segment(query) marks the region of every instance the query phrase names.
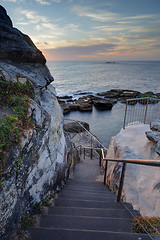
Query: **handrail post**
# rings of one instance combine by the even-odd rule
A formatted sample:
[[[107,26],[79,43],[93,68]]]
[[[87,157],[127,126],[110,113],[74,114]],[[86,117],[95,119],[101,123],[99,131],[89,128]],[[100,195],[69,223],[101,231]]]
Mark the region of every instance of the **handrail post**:
[[[93,155],[92,142],[92,135],[91,138],[91,153],[90,158],[91,160],[93,156],[91,155]]]
[[[126,104],[125,113],[124,120],[123,129],[125,129],[126,121],[127,111],[128,101],[126,99]]]
[[[82,153],[82,148],[80,144],[80,157]]]
[[[106,183],[107,171],[108,160],[107,162],[106,160],[105,168],[104,181],[104,186]]]
[[[117,202],[120,202],[122,193],[124,180],[126,167],[126,162],[123,162],[123,164],[121,176],[119,186],[117,198]]]
[[[100,149],[100,153],[99,157],[100,155],[99,160],[99,165],[101,168],[102,162],[102,153]]]
[[[146,107],[145,111],[144,120],[144,125],[146,122],[147,113],[148,109],[149,99],[147,99]]]

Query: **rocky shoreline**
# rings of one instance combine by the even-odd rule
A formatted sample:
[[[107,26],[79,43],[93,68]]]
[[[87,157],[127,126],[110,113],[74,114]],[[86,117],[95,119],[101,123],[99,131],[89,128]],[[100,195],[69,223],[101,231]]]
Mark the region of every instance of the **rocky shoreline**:
[[[68,96],[58,97],[58,100],[61,107],[63,111],[63,114],[67,114],[71,112],[72,111],[79,111],[84,112],[89,111],[90,113],[93,109],[93,105],[96,109],[101,110],[111,110],[112,108],[118,101],[125,104],[127,99],[132,99],[144,97],[150,96],[149,97],[155,98],[155,100],[154,100],[149,103],[156,103],[156,99],[160,98],[160,93],[156,93],[150,92],[142,93],[138,91],[133,90],[115,89],[111,89],[111,90],[98,93],[95,94],[91,92],[87,93],[80,93],[85,95],[74,100],[74,96]]]

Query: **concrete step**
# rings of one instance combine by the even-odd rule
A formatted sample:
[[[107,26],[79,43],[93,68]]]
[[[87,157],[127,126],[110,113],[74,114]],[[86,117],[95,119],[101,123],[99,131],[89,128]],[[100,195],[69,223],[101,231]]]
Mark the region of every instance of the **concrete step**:
[[[112,202],[108,201],[110,202],[105,201],[101,202],[102,201],[93,201],[85,200],[87,201],[82,200],[68,199],[55,199],[55,206],[64,207],[74,207],[89,208],[93,208],[110,209],[125,209],[125,207],[120,203],[114,202]]]
[[[137,234],[121,232],[122,233],[116,232],[102,231],[98,231],[80,230],[60,229],[38,228],[30,228],[29,231],[32,237],[31,239],[34,240],[150,240],[151,238],[147,235]]]
[[[115,196],[114,193],[113,193],[109,191],[93,190],[82,189],[74,188],[65,188],[65,187],[59,192],[65,193],[69,193],[73,195],[80,194],[89,194],[93,195],[91,194],[102,196],[107,196],[107,195],[111,196]]]
[[[97,182],[94,184],[90,183],[89,185],[84,183],[85,184],[81,183],[76,182],[78,183],[72,182],[65,184],[65,186],[70,187],[77,187],[81,188],[92,189],[90,190],[97,188],[103,190],[108,190],[110,189],[106,186],[108,185],[105,185],[101,182]]]
[[[85,208],[67,207],[58,207],[54,206],[56,207],[50,207],[49,210],[48,214],[51,215],[59,215],[82,216],[99,217],[105,217],[122,218],[132,218],[132,215],[125,209],[119,209],[118,211],[115,209],[106,209],[108,210],[97,208]]]
[[[98,188],[87,188],[83,187],[71,186],[65,186],[63,189],[71,191],[71,190],[74,191],[84,192],[93,193],[91,192],[96,193],[101,193],[99,194],[103,193],[101,194],[106,193],[110,193],[112,192],[107,189],[103,189],[96,187]]]
[[[92,188],[97,187],[99,187],[103,189],[103,188],[108,189],[107,185],[103,185],[103,182],[98,182],[100,181],[94,182],[96,181],[92,182],[94,181],[84,181],[74,180],[74,179],[69,181],[65,184],[68,185],[76,186],[89,187],[87,188],[92,187],[90,188],[94,187]]]
[[[71,193],[70,194],[66,192],[64,192],[66,193],[62,192],[58,194],[58,198],[61,199],[61,198],[66,199],[84,200],[88,200],[101,201],[112,201],[116,200],[116,196],[102,195],[98,195],[98,196],[94,194],[92,194],[92,195],[88,193],[89,194],[81,194],[81,193],[74,195]]]
[[[40,220],[40,227],[47,228],[56,228],[69,229],[94,230],[103,231],[122,232],[130,232],[131,234],[131,220],[126,218],[113,218],[96,217],[72,216],[68,216],[62,215],[64,216],[54,215],[43,215]]]

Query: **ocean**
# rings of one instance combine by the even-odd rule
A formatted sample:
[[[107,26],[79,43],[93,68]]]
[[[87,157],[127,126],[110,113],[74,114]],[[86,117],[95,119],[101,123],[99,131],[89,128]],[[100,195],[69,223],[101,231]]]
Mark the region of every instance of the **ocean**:
[[[91,93],[94,94],[99,92],[106,91],[112,89],[122,89],[137,90],[143,92],[151,91],[155,93],[160,93],[160,61],[127,61],[111,63],[101,62],[80,62],[76,61],[72,62],[65,62],[59,61],[55,62],[49,61],[47,65],[54,79],[53,85],[55,86],[58,96],[62,96],[69,95],[74,97],[72,98],[77,98],[83,95]],[[89,123],[91,132],[98,137],[101,142],[107,147],[108,147],[112,136],[116,135],[119,132],[123,125],[124,113],[125,109],[125,105],[121,103],[116,103],[113,107],[111,111],[99,111],[94,108],[92,112],[83,112],[75,111],[65,115],[65,118],[75,119],[76,120],[85,121]]]

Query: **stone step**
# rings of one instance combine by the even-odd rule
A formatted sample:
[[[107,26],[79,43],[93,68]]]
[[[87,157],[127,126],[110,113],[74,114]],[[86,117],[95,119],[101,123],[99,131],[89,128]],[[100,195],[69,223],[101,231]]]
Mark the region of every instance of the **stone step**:
[[[138,234],[121,232],[122,233],[117,232],[105,231],[98,231],[92,230],[94,231],[84,230],[79,230],[61,229],[37,228],[30,228],[29,231],[32,237],[30,238],[33,240],[150,240],[151,238],[147,235]]]
[[[59,193],[58,196],[59,199],[63,198],[64,199],[68,199],[87,200],[102,201],[112,201],[116,200],[116,196],[102,195],[98,195],[98,196],[94,194],[81,194],[81,193],[74,195],[72,193],[62,192],[63,193]]]
[[[98,201],[81,200],[69,199],[55,199],[54,202],[55,202],[55,206],[64,207],[76,207],[89,208],[93,208],[110,209],[125,209],[125,207],[120,203],[115,202],[111,202],[103,201],[104,202]]]
[[[93,230],[104,231],[123,232],[130,232],[131,234],[131,220],[126,218],[117,218],[91,217],[77,216],[53,215],[42,215],[40,221],[40,227],[47,228],[55,228],[70,229]]]
[[[122,218],[132,218],[132,215],[125,209],[119,209],[118,211],[115,209],[110,209],[104,210],[106,209],[92,208],[85,208],[67,207],[58,207],[54,206],[56,207],[50,207],[49,210],[48,214],[51,215],[63,215],[78,216],[82,216],[99,217],[105,217]]]
[[[98,187],[86,187],[74,185],[65,185],[63,189],[61,190],[65,189],[66,190],[76,190],[84,192],[83,191],[93,192],[104,193],[109,192],[111,193],[110,189],[109,191],[108,188],[101,188],[97,186]]]
[[[96,182],[92,183],[92,182],[86,184],[86,181],[85,183],[81,182],[79,182],[81,183],[77,182],[71,181],[73,182],[66,183],[65,186],[80,187],[90,189],[98,188],[104,190],[102,189],[106,190],[104,191],[109,190],[108,186],[103,184],[103,182]]]
[[[115,196],[114,193],[113,193],[109,191],[103,191],[96,189],[98,190],[89,190],[85,189],[73,188],[65,188],[65,187],[59,192],[74,194],[72,195],[81,194],[92,194],[102,196],[107,196],[107,195],[111,196]]]

